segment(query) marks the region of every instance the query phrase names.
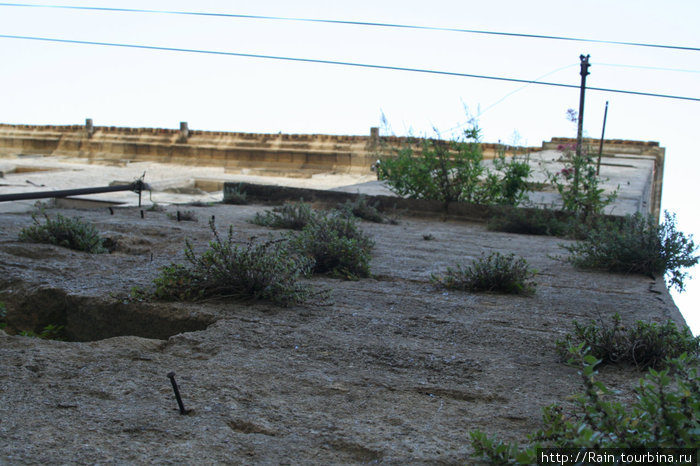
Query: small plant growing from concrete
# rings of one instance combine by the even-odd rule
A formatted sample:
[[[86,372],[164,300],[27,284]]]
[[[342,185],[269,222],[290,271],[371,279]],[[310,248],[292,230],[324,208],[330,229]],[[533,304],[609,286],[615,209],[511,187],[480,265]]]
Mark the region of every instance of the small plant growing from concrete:
[[[247,197],[247,193],[243,189],[242,184],[239,183],[238,185],[227,187],[226,189],[224,202],[227,204],[240,205],[244,205],[248,203]]]
[[[574,321],[574,330],[562,339],[556,341],[557,352],[566,360],[569,356],[569,347],[583,345],[593,357],[599,360],[601,364],[632,364],[641,369],[652,368],[657,369],[663,367],[669,359],[679,357],[683,352],[692,357],[700,356],[700,337],[693,337],[687,327],[680,331],[672,321],[661,324],[638,321],[631,327],[626,328],[621,323],[620,315],[616,313],[613,317],[611,326],[601,322],[590,322],[587,326]]]
[[[40,333],[37,333],[31,330],[27,331],[22,331],[17,334],[23,336],[43,339],[47,340],[66,341],[65,329],[63,325],[49,324],[44,327]]]
[[[251,223],[268,227],[301,230],[316,218],[316,212],[311,208],[310,204],[301,201],[293,203],[287,202],[281,206],[273,208],[272,210],[268,210],[263,213],[256,213],[255,217],[251,220]]]
[[[700,380],[697,373],[697,359],[684,354],[675,359],[669,360],[667,368],[660,371],[651,370],[639,382],[636,392],[636,400],[630,404],[605,399],[614,392],[596,379],[597,374],[596,367],[601,361],[584,351],[583,344],[570,349],[572,363],[581,368],[579,372],[583,381],[584,391],[573,398],[574,408],[566,408],[557,404],[544,407],[542,417],[543,428],[529,435],[529,444],[525,447],[493,438],[478,430],[470,433],[475,458],[487,458],[493,464],[521,465],[542,464],[542,449],[547,448],[569,449],[580,452],[584,446],[600,451],[605,448],[620,448],[632,453],[635,448],[645,452],[648,447],[682,448],[692,456],[700,442],[700,431],[697,427],[700,420]],[[642,464],[633,460],[624,464]],[[585,459],[580,464],[593,464]],[[690,457],[685,464],[690,464]]]
[[[366,195],[360,194],[354,201],[348,200],[344,203],[338,204],[337,209],[342,215],[350,216],[376,223],[384,223],[388,221],[377,208],[375,203],[368,201]]]
[[[529,268],[526,260],[513,254],[505,255],[498,252],[493,252],[487,256],[482,253],[481,257],[473,261],[466,266],[458,265],[454,268],[448,267],[445,273],[431,275],[431,281],[436,287],[463,291],[529,295],[535,294],[536,284],[531,280],[537,272]]]
[[[357,227],[357,220],[353,217],[331,214],[317,214],[316,218],[308,223],[300,233],[290,237],[290,245],[294,250],[310,259],[313,264],[312,269],[313,273],[326,273],[337,278],[356,279],[370,276],[370,267],[371,253],[375,242],[365,233]]]
[[[208,298],[226,298],[238,300],[266,300],[285,306],[302,303],[308,300],[313,294],[310,287],[299,280],[310,271],[313,264],[309,259],[291,252],[284,239],[255,244],[251,242],[237,245],[230,226],[226,240],[220,236],[212,219],[210,226],[215,239],[209,243],[209,248],[200,256],[196,255],[190,242],[186,242],[185,254],[188,264],[174,264],[162,268],[159,276],[154,280],[155,288],[153,295],[156,299],[184,301],[196,301]],[[137,292],[139,298],[142,293]]]
[[[101,237],[98,231],[92,224],[85,222],[77,217],[70,218],[57,214],[55,218],[51,218],[44,213],[45,223],[42,224],[37,217],[37,214],[32,214],[34,225],[24,228],[20,232],[19,237],[20,241],[50,244],[52,244],[71,249],[91,253],[104,253],[108,252],[104,245],[104,241]]]
[[[181,221],[191,221],[196,222],[197,218],[196,213],[192,210],[183,211],[177,210],[176,213],[169,213],[167,214],[169,218],[174,220]]]
[[[564,237],[579,236],[584,228],[576,218],[561,212],[549,209],[521,209],[508,206],[495,209],[487,224],[488,230],[520,234],[538,235]]]
[[[648,275],[652,277],[664,276],[669,287],[673,286],[680,291],[684,291],[684,282],[688,274],[681,269],[694,267],[700,260],[700,256],[695,255],[698,249],[693,240],[691,235],[687,236],[676,229],[676,216],[665,211],[665,219],[659,226],[653,217],[639,214],[628,216],[621,222],[601,222],[589,231],[586,240],[572,245],[562,246],[570,252],[568,260],[577,267],[599,269],[616,272]]]
[[[584,147],[578,155],[574,145],[563,145],[558,148],[563,153],[562,157],[565,162],[564,168],[556,173],[547,173],[549,180],[561,196],[564,210],[580,216],[583,221],[589,221],[592,217],[602,214],[605,207],[611,204],[617,197],[617,190],[606,195],[600,184],[603,180],[597,173],[595,161]]]
[[[488,170],[483,163],[483,156],[480,141],[480,129],[475,125],[465,131],[463,139],[448,141],[424,139],[420,154],[415,154],[411,147],[402,148],[392,157],[381,157],[376,166],[378,179],[385,181],[390,189],[401,196],[417,199],[439,200],[446,206],[452,202],[465,202],[481,204],[500,204],[517,205],[528,198],[529,185],[526,181],[531,172],[528,160],[516,157],[506,158],[503,150],[494,162],[495,171]]]

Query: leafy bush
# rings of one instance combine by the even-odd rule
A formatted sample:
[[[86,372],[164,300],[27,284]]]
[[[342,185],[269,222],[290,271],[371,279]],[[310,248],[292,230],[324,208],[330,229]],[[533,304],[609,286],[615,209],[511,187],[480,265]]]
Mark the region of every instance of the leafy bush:
[[[693,337],[689,329],[678,330],[675,324],[670,320],[661,325],[639,321],[631,328],[625,328],[621,323],[620,315],[616,313],[612,319],[612,326],[607,326],[593,322],[588,325],[583,325],[574,320],[574,332],[566,335],[564,339],[556,342],[557,350],[563,358],[569,357],[569,347],[581,345],[589,351],[592,356],[604,363],[624,363],[633,364],[642,369],[649,367],[656,368],[661,367],[667,359],[679,357],[683,353],[693,356],[700,355],[700,337]]]
[[[465,139],[448,141],[432,140],[424,139],[421,153],[415,156],[411,147],[401,148],[395,157],[381,157],[377,166],[378,179],[386,181],[390,189],[399,195],[417,199],[429,199],[442,201],[446,205],[451,202],[466,202],[486,204],[510,204],[515,205],[527,198],[526,192],[529,188],[525,180],[529,176],[530,170],[529,163],[514,157],[508,161],[503,153],[494,162],[495,169],[502,175],[488,171],[482,163],[483,156],[479,142],[479,128],[473,127],[465,131]]]
[[[277,228],[281,228],[297,230],[301,230],[315,218],[316,214],[309,204],[302,201],[293,203],[286,202],[282,206],[274,208],[263,213],[257,213],[251,222],[258,225]]]
[[[587,240],[565,247],[571,254],[567,260],[580,267],[602,269],[615,272],[643,274],[652,276],[665,275],[668,286],[674,286],[680,291],[684,291],[684,281],[688,274],[680,269],[692,267],[700,261],[700,256],[693,255],[697,250],[691,235],[687,236],[675,229],[676,217],[665,211],[665,220],[661,225],[657,225],[653,217],[639,214],[628,216],[621,223],[604,222],[589,231]]]
[[[342,204],[338,204],[337,209],[342,215],[348,216],[352,216],[372,222],[377,223],[384,223],[386,220],[382,214],[376,207],[376,203],[369,203],[365,194],[360,194],[354,201],[348,200]]]
[[[572,145],[563,145],[558,148],[563,153],[563,158],[566,162],[562,170],[554,174],[548,173],[548,177],[561,196],[564,210],[579,215],[585,222],[591,217],[601,214],[606,206],[612,203],[617,197],[617,190],[604,196],[604,189],[600,188],[601,179],[598,175],[595,160],[583,149],[580,154],[576,154],[576,147]]]
[[[185,254],[188,264],[184,265],[174,263],[161,269],[160,275],[154,280],[155,288],[153,295],[156,299],[194,301],[212,297],[217,298],[231,298],[240,300],[255,299],[268,300],[285,306],[303,302],[310,298],[312,292],[308,286],[300,282],[300,278],[311,270],[312,263],[309,259],[291,253],[283,241],[270,241],[258,244],[235,245],[231,226],[225,240],[221,238],[216,229],[213,221],[209,222],[215,239],[209,243],[209,247],[200,257],[196,256],[190,243],[186,242]]]
[[[290,246],[299,253],[313,260],[313,273],[328,273],[332,276],[350,279],[355,279],[369,276],[371,255],[374,243],[369,236],[357,227],[357,220],[353,217],[346,217],[330,214],[319,214],[314,220],[307,224],[300,233],[290,238]]]
[[[522,465],[538,464],[537,448],[587,448],[591,449],[614,448],[696,448],[700,443],[700,380],[697,373],[697,360],[684,354],[668,363],[669,368],[658,372],[652,369],[640,382],[636,391],[636,401],[630,404],[606,400],[605,396],[612,393],[605,385],[595,379],[597,374],[595,367],[600,361],[593,356],[584,354],[583,345],[571,349],[571,353],[580,365],[585,391],[574,398],[576,404],[572,412],[566,412],[561,406],[552,405],[543,409],[542,423],[545,427],[529,436],[530,445],[525,448],[519,447],[517,443],[508,443],[492,438],[478,430],[470,433],[474,456],[488,458],[493,464]],[[672,380],[671,369],[675,373]]]
[[[400,149],[396,157],[381,158],[377,168],[378,179],[386,180],[391,190],[402,196],[419,199],[434,199],[447,203],[457,201],[475,202],[478,195],[479,178],[483,172],[481,147],[478,142],[478,129],[473,128],[465,133],[465,140],[448,142],[431,140],[424,140],[421,154],[415,158],[411,147]]]
[[[527,261],[521,257],[516,258],[514,254],[503,255],[497,251],[486,256],[483,252],[481,257],[465,267],[459,265],[455,268],[448,267],[445,275],[431,275],[431,281],[435,286],[443,288],[479,292],[491,292],[511,294],[534,294],[536,284],[530,280],[537,272],[528,268]]]
[[[531,168],[527,159],[523,159],[514,155],[510,158],[506,158],[505,153],[505,149],[502,145],[498,150],[498,155],[493,161],[496,172],[488,172],[485,184],[483,197],[490,204],[496,204],[514,206],[518,205],[527,200],[530,189],[527,180],[531,173]]]
[[[45,223],[41,224],[37,218],[36,214],[32,214],[32,218],[35,224],[20,231],[19,238],[22,241],[41,243],[52,244],[71,249],[91,253],[106,253],[107,251],[103,244],[103,240],[95,227],[91,224],[87,223],[76,217],[70,218],[57,214],[55,219],[51,219],[48,215],[44,214],[45,219]]]
[[[238,185],[230,187],[226,189],[224,202],[227,204],[244,205],[248,203],[247,197],[247,193],[242,189],[242,185],[240,182]]]
[[[561,237],[568,236],[572,233],[573,227],[571,219],[563,217],[560,212],[547,209],[530,209],[526,210],[509,207],[500,208],[489,220],[487,226],[490,230],[514,233],[536,235],[557,236]]]

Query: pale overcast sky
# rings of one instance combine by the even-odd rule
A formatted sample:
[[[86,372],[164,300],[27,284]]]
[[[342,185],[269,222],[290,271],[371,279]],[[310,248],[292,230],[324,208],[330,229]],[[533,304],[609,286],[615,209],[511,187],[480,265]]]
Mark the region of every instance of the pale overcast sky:
[[[0,123],[81,124],[90,116],[96,125],[135,126],[177,128],[180,121],[187,121],[192,129],[254,132],[368,134],[370,126],[378,126],[383,112],[396,134],[432,135],[435,127],[445,136],[467,120],[465,109],[479,120],[485,140],[538,145],[554,136],[575,136],[575,126],[566,120],[566,109],[578,108],[579,90],[460,77],[252,58],[68,44],[0,38]],[[700,52],[696,51],[421,30],[318,23],[0,6],[0,34],[257,54],[415,68],[579,85],[579,54],[590,54],[589,86],[700,98]],[[440,1],[246,1],[54,1],[45,4],[188,11],[402,24],[680,46],[700,48],[700,3],[696,0],[642,1]],[[605,137],[659,141],[667,150],[662,207],[678,214],[680,229],[700,237],[700,182],[700,151],[697,137],[700,102],[589,91],[586,97],[584,132],[593,137],[600,136],[605,100],[611,102]],[[696,279],[676,301],[696,334],[700,332],[700,284]]]

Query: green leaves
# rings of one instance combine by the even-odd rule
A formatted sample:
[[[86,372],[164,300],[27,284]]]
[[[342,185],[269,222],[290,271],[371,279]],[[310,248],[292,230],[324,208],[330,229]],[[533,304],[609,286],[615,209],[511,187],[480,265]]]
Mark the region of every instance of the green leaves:
[[[299,202],[285,202],[282,206],[274,208],[263,213],[257,213],[251,222],[258,225],[276,228],[281,228],[297,230],[301,230],[310,222],[315,218],[316,214],[309,203]]]
[[[295,251],[313,261],[312,272],[317,273],[327,273],[338,278],[355,279],[370,276],[370,267],[371,253],[374,246],[374,241],[357,227],[357,220],[353,217],[346,217],[335,214],[317,214],[316,218],[312,221],[299,233],[289,237],[289,245]]]
[[[697,358],[683,354],[676,358],[667,361],[667,368],[660,371],[650,369],[648,373],[639,383],[634,402],[625,404],[604,399],[611,392],[605,385],[596,380],[598,359],[586,353],[583,344],[570,348],[571,357],[578,362],[585,391],[575,396],[575,407],[567,412],[559,404],[543,408],[542,423],[544,427],[529,436],[530,444],[525,448],[519,447],[517,443],[507,443],[491,438],[479,431],[470,432],[475,457],[485,457],[493,464],[513,464],[524,465],[537,464],[537,448],[637,448],[644,447],[665,448],[696,448],[700,441],[700,382],[697,372]]]
[[[616,313],[613,317],[612,325],[592,322],[586,326],[574,321],[574,331],[556,342],[558,352],[564,358],[568,357],[570,347],[575,346],[586,350],[591,358],[599,359],[602,363],[611,364],[632,364],[642,369],[663,367],[667,359],[678,357],[684,353],[694,356],[700,355],[700,337],[693,337],[688,328],[679,330],[671,320],[661,324],[638,321],[630,329],[622,326],[620,316]]]
[[[310,287],[300,282],[301,277],[307,274],[312,266],[312,261],[290,250],[285,241],[271,241],[257,244],[250,242],[243,245],[236,244],[232,228],[229,228],[227,239],[221,239],[212,220],[210,225],[215,239],[209,243],[209,248],[200,256],[196,255],[191,244],[186,242],[185,254],[188,264],[172,264],[162,268],[159,276],[154,280],[155,288],[153,295],[156,299],[187,301],[195,301],[206,298],[223,297],[241,300],[267,300],[284,306],[305,302],[312,295]]]
[[[680,269],[692,267],[700,261],[700,256],[693,255],[697,250],[691,235],[686,236],[675,228],[676,216],[665,211],[663,224],[657,225],[653,217],[639,214],[625,217],[621,222],[601,222],[589,231],[586,240],[572,245],[563,246],[571,253],[568,260],[578,267],[602,269],[615,272],[644,274],[652,276],[665,275],[668,286],[675,286],[679,291],[683,291],[687,273]]]
[[[391,190],[398,194],[409,198],[439,200],[446,204],[452,202],[465,202],[485,204],[501,204],[516,205],[527,198],[528,185],[525,181],[531,172],[528,162],[513,158],[507,161],[503,153],[493,162],[497,172],[489,172],[482,163],[483,156],[479,142],[479,128],[472,128],[465,132],[465,138],[461,140],[445,141],[424,139],[420,154],[415,154],[412,148],[408,147],[400,149],[395,157],[382,157],[377,167],[379,179],[386,181]]]
[[[596,172],[596,166],[592,157],[585,153],[577,154],[574,146],[559,146],[563,153],[563,157],[566,161],[564,168],[558,173],[548,173],[549,180],[555,187],[561,196],[564,210],[581,216],[584,221],[602,213],[604,208],[613,202],[617,197],[617,190],[604,197],[604,190],[600,186],[601,179]]]
[[[45,223],[43,224],[38,220],[36,214],[32,214],[32,218],[35,224],[20,231],[19,237],[20,241],[40,243],[52,244],[71,249],[91,253],[104,253],[108,252],[103,244],[103,240],[95,227],[91,224],[87,223],[76,217],[69,218],[58,214],[53,219],[44,213]]]
[[[498,252],[493,252],[487,256],[483,254],[466,266],[458,265],[454,268],[448,267],[445,273],[441,275],[431,275],[431,281],[435,286],[450,289],[479,292],[491,292],[511,294],[522,294],[527,295],[534,294],[536,285],[531,279],[537,273],[528,267],[527,261],[521,257],[517,257],[513,254],[505,255]]]

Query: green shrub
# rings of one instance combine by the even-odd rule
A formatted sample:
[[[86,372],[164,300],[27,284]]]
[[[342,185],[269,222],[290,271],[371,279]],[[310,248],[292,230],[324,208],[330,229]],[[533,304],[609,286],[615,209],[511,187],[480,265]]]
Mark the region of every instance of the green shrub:
[[[490,230],[522,234],[554,236],[564,237],[572,234],[574,228],[572,219],[561,215],[561,213],[548,209],[530,209],[526,210],[522,209],[507,207],[497,209],[495,213],[488,221],[487,226]]]
[[[643,274],[651,276],[665,276],[668,286],[674,286],[680,291],[684,291],[684,281],[688,274],[680,269],[695,266],[700,260],[700,256],[693,255],[697,250],[691,235],[687,236],[675,229],[676,217],[665,211],[665,220],[661,225],[657,225],[653,217],[639,214],[628,216],[621,222],[603,222],[590,230],[585,241],[564,247],[571,253],[568,260],[578,267],[601,269],[616,272]]]
[[[470,433],[474,456],[489,459],[493,464],[520,465],[538,464],[537,448],[601,449],[606,448],[685,448],[696,449],[700,442],[700,380],[697,373],[697,359],[684,355],[668,362],[669,368],[658,372],[652,369],[640,381],[636,393],[636,400],[631,404],[605,400],[611,392],[605,385],[596,380],[596,366],[600,361],[591,355],[585,355],[582,345],[570,350],[580,367],[585,390],[574,398],[576,407],[570,412],[555,404],[543,409],[542,423],[545,427],[529,435],[529,445],[523,449],[516,443],[508,443],[492,438],[478,430]]]
[[[369,276],[371,255],[374,243],[369,236],[357,227],[357,220],[353,217],[346,217],[330,214],[320,214],[297,235],[290,237],[290,246],[299,253],[313,260],[313,273],[327,273],[332,276],[349,279],[356,279]]]
[[[0,330],[7,328],[6,315],[7,312],[5,304],[2,302],[0,302]]]
[[[377,223],[383,223],[387,220],[376,207],[376,203],[369,203],[365,194],[360,194],[354,201],[348,200],[342,204],[338,204],[337,209],[342,215],[348,216],[352,216],[372,222]]]
[[[247,197],[247,193],[243,190],[242,185],[240,182],[238,185],[226,188],[224,203],[228,204],[239,205],[244,205],[248,203]]]
[[[505,157],[505,148],[499,145],[498,152],[498,156],[492,161],[496,172],[488,172],[484,186],[484,193],[482,197],[490,204],[494,204],[514,206],[518,205],[527,200],[530,189],[527,180],[531,173],[531,168],[529,164],[529,160],[514,155],[509,158]]]
[[[563,169],[555,174],[548,173],[548,178],[560,194],[563,204],[563,210],[576,214],[586,221],[591,217],[601,214],[606,206],[612,203],[617,197],[617,189],[608,195],[604,195],[604,190],[599,186],[602,180],[598,175],[595,161],[584,147],[577,155],[575,145],[563,145],[558,148],[562,153],[562,157],[566,161]]]
[[[536,284],[529,280],[537,273],[528,267],[527,261],[521,257],[516,258],[514,254],[503,255],[497,251],[486,256],[483,252],[481,257],[465,267],[459,265],[455,268],[448,267],[446,273],[442,275],[431,275],[431,281],[435,286],[443,288],[477,292],[490,292],[512,294],[534,294]]]
[[[60,246],[75,250],[91,253],[104,253],[108,252],[103,244],[103,240],[95,227],[91,224],[87,223],[76,217],[70,218],[57,214],[54,220],[44,213],[45,223],[41,224],[34,213],[32,217],[35,224],[20,231],[19,238],[22,241],[51,244]]]
[[[316,214],[309,204],[302,201],[293,203],[286,202],[282,206],[274,208],[263,213],[257,213],[251,222],[258,225],[269,227],[301,230],[315,218]]]
[[[574,331],[556,342],[557,350],[563,358],[569,357],[569,347],[581,345],[589,351],[592,356],[604,363],[620,363],[633,364],[642,369],[650,367],[655,368],[661,367],[667,359],[675,358],[685,353],[691,356],[696,356],[700,354],[700,337],[693,337],[688,327],[680,331],[672,321],[668,321],[664,324],[646,323],[638,320],[632,328],[625,328],[621,323],[620,315],[616,313],[613,317],[611,326],[607,326],[601,323],[592,322],[588,325],[583,325],[574,320]]]
[[[284,240],[270,241],[258,244],[235,245],[231,226],[225,240],[220,237],[213,222],[209,222],[215,239],[209,243],[209,247],[200,257],[196,256],[190,243],[186,242],[185,254],[188,264],[184,265],[174,263],[161,269],[160,275],[154,280],[155,288],[153,295],[156,299],[193,301],[209,298],[230,298],[238,300],[268,300],[284,306],[304,302],[310,298],[312,293],[310,287],[300,282],[301,277],[310,271],[312,264],[307,258],[291,253]]]
[[[44,327],[40,333],[35,332],[30,330],[26,331],[20,331],[17,335],[22,336],[44,339],[47,339],[59,341],[66,341],[65,329],[63,325],[49,324]]]
[[[527,198],[526,192],[530,189],[526,179],[530,173],[529,163],[516,157],[507,159],[502,152],[494,162],[495,172],[488,171],[483,164],[483,157],[479,137],[480,130],[475,126],[465,131],[465,137],[461,140],[444,141],[424,139],[421,154],[415,155],[411,146],[400,149],[394,157],[381,157],[377,166],[378,179],[386,181],[388,186],[393,192],[409,198],[439,200],[446,205],[451,202],[466,202],[484,204],[506,204],[515,205]]]

